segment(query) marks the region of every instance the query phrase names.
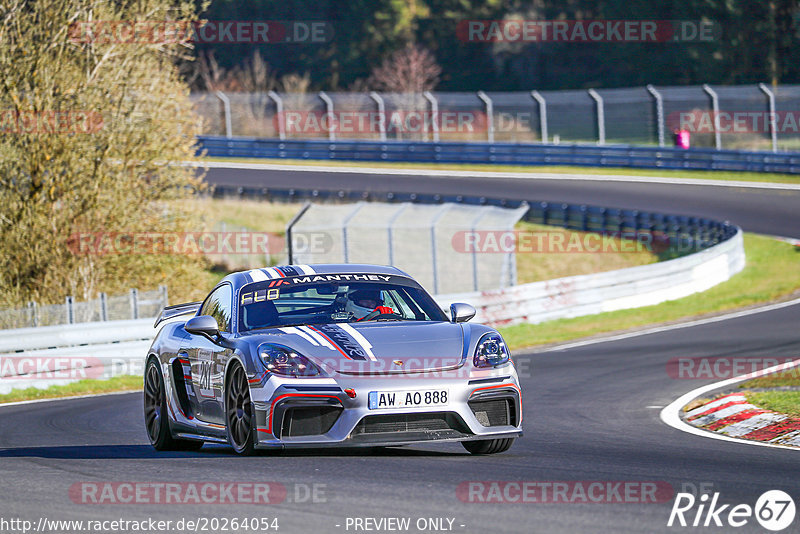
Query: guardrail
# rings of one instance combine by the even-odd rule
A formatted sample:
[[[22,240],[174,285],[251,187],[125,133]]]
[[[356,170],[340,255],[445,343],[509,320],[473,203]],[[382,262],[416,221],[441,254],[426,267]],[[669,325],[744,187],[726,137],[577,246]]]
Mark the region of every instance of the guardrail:
[[[153,326],[153,318],[86,323],[5,330],[0,331],[0,395],[15,389],[32,387],[43,388],[71,383],[84,378],[100,379],[123,375],[142,375],[144,368],[144,356],[156,332]]]
[[[384,142],[362,141],[281,140],[273,139],[199,136],[197,148],[212,157],[239,157],[285,159],[443,163],[536,165],[554,165],[644,168],[683,170],[743,171],[794,174],[800,174],[800,153],[777,153],[762,151],[719,150],[707,149],[683,149],[618,145],[601,146],[582,144],[561,145],[504,143],[388,141]]]

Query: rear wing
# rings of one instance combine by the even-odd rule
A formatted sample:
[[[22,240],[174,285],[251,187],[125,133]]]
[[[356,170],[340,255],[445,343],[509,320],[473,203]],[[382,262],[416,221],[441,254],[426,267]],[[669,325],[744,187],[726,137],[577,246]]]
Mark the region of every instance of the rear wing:
[[[163,308],[156,319],[154,324],[154,328],[164,321],[181,315],[195,314],[200,308],[203,302],[193,302],[189,303],[186,303],[169,306]]]

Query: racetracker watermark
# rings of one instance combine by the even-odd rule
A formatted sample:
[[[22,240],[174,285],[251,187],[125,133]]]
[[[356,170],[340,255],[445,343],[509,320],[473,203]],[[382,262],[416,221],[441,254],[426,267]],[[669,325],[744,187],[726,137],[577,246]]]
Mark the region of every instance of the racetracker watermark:
[[[460,378],[472,380],[493,377],[487,370],[477,370],[470,364],[464,364],[463,358],[413,358],[382,358],[370,359],[362,347],[342,339],[326,338],[339,350],[348,355],[345,359],[333,357],[318,360],[324,369],[351,375],[353,380],[372,380],[377,375],[391,375],[393,379],[402,379],[415,380],[424,379],[435,380]],[[533,364],[531,358],[519,358],[514,361],[514,368],[519,378],[529,378],[533,376]],[[329,333],[334,329],[325,329]]]
[[[78,44],[88,43],[103,44],[167,44],[190,43],[244,44],[323,44],[332,41],[334,33],[333,26],[328,22],[315,20],[301,21],[171,21],[98,20],[73,22],[69,27],[69,41]]]
[[[0,376],[4,379],[11,379],[61,380],[68,379],[76,380],[102,377],[104,370],[104,363],[101,359],[85,356],[1,356],[0,361]]]
[[[716,132],[723,134],[770,134],[773,130],[779,134],[783,133],[796,134],[800,133],[800,112],[792,111],[771,112],[749,111],[722,111],[715,113],[711,111],[693,110],[676,112],[669,114],[666,121],[667,127],[671,130],[684,130],[694,134],[712,134]]]
[[[666,365],[667,374],[673,379],[726,379],[736,377],[755,378],[763,375],[762,371],[769,368],[776,367],[775,372],[783,372],[785,376],[800,377],[800,367],[793,365],[797,358],[756,357],[736,356],[722,356],[718,357],[680,357],[670,359]]]
[[[266,232],[78,232],[68,237],[67,244],[69,250],[76,255],[94,255],[98,256],[134,254],[144,255],[155,254],[180,255],[269,255],[283,253],[286,248],[286,241],[283,235]],[[332,237],[327,232],[306,232],[292,236],[293,252],[298,253],[322,254],[330,250],[333,242]]]
[[[88,356],[1,356],[0,361],[0,381],[33,380],[53,380],[58,381],[65,380],[104,379],[126,375],[142,376],[144,371],[144,362],[139,358],[114,357],[110,358],[99,358]]]
[[[421,133],[437,130],[441,133],[467,133],[486,132],[488,128],[487,114],[477,111],[443,111],[435,113],[418,110],[394,110],[385,112],[369,111],[336,111],[332,113],[320,111],[288,111],[275,114],[273,121],[276,129],[283,129],[288,135],[314,134],[334,132],[341,134],[377,134],[383,132],[388,134]]]
[[[463,502],[472,503],[541,504],[653,504],[670,502],[675,492],[670,484],[663,481],[463,481],[456,488],[457,498]]]
[[[32,110],[20,111],[7,109],[0,111],[0,134],[12,134],[16,135],[33,134],[95,134],[103,128],[104,120],[102,114],[96,111],[70,110]]]
[[[531,20],[509,19],[507,20],[467,20],[459,22],[456,30],[457,38],[462,41],[476,43],[486,42],[529,43],[561,42],[578,43],[659,43],[682,42],[712,42],[718,39],[721,34],[721,26],[713,21],[637,20],[583,20],[579,21],[557,20]]]
[[[454,234],[451,243],[455,251],[461,253],[537,253],[541,254],[564,253],[639,253],[644,252],[659,253],[671,250],[678,252],[688,252],[694,246],[689,243],[682,244],[660,233],[630,231],[597,233],[592,232],[580,233],[563,230],[533,231],[505,230],[487,230],[483,231],[459,231]]]
[[[71,485],[68,491],[70,500],[75,504],[88,505],[126,504],[149,505],[240,505],[244,504],[259,505],[271,505],[285,502],[304,503],[320,503],[327,502],[327,489],[324,483],[296,483],[287,485],[279,482],[269,481],[247,482],[195,481],[180,482],[106,481],[104,482],[78,482]]]

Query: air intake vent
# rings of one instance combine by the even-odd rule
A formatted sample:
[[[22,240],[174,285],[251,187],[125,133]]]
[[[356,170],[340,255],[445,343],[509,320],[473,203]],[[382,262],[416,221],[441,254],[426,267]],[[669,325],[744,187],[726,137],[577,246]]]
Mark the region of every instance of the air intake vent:
[[[283,418],[282,433],[282,437],[295,437],[317,435],[325,434],[331,429],[342,411],[341,407],[316,406],[312,407],[300,407],[288,408]]]
[[[471,401],[468,404],[479,422],[485,427],[498,426],[513,425],[514,402],[511,398]]]
[[[398,414],[368,416],[361,420],[352,432],[353,437],[370,435],[397,436],[401,434],[428,434],[440,436],[444,433],[465,434],[469,432],[462,420],[455,414],[446,412],[438,413]]]

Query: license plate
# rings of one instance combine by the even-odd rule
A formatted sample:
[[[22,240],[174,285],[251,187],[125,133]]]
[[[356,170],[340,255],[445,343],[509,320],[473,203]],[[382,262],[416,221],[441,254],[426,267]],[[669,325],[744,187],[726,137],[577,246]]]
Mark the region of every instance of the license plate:
[[[444,389],[437,390],[413,390],[391,391],[371,391],[368,396],[369,406],[370,410],[381,409],[418,407],[441,406],[446,406],[448,403],[448,390]]]

